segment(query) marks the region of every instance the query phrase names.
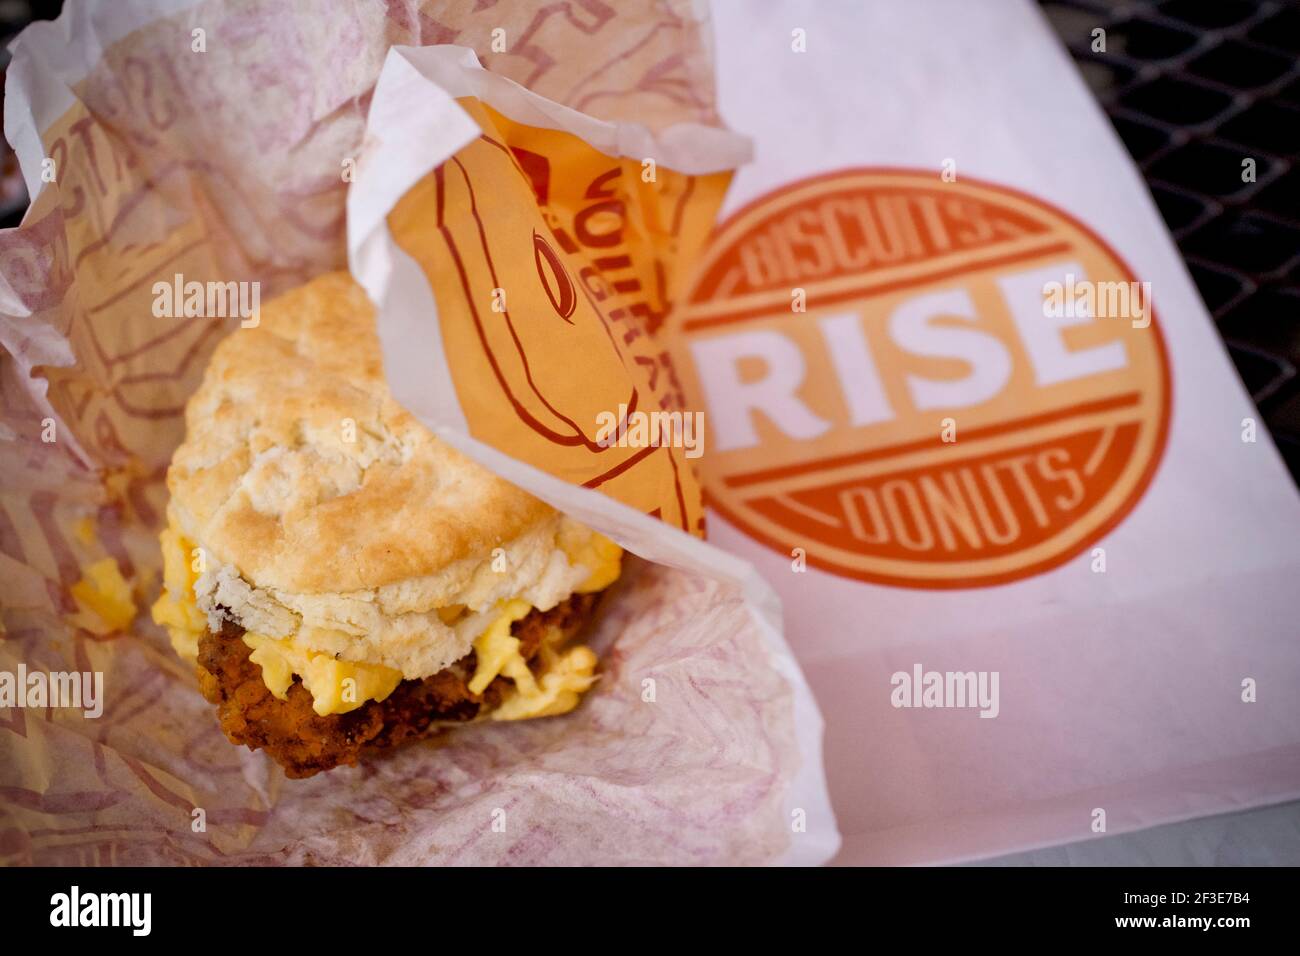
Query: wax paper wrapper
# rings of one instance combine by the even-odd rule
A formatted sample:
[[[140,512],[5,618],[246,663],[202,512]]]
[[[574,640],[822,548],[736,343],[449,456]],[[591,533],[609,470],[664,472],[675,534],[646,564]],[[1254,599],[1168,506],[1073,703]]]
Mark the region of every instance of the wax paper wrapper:
[[[527,290],[517,269],[484,290],[504,289],[511,317],[527,316],[549,289],[584,345],[561,363],[523,328],[521,352],[538,363],[522,407],[554,432],[575,395],[560,373],[581,377],[601,399],[618,384],[641,405],[673,406],[669,371],[653,344],[654,328],[680,283],[680,256],[703,232],[745,144],[716,128],[706,26],[695,6],[643,2],[540,8],[525,4],[209,2],[74,3],[59,21],[30,28],[17,42],[5,106],[5,134],[18,151],[33,203],[21,227],[0,235],[0,371],[2,674],[103,674],[102,714],[50,702],[0,709],[0,859],[17,864],[300,863],[517,864],[822,862],[839,844],[820,769],[820,716],[781,635],[778,602],[747,565],[699,541],[699,491],[680,447],[638,460],[621,446],[563,445],[612,464],[595,472],[581,456],[547,458],[507,428],[493,432],[491,393],[464,386],[464,371],[487,352],[452,352],[466,318],[392,241],[473,227],[477,205],[453,198],[456,215],[387,232],[426,175],[463,166],[497,178],[482,202],[484,228],[525,227]],[[442,436],[532,491],[614,536],[639,556],[604,603],[592,635],[605,675],[580,709],[560,719],[474,727],[305,781],[289,782],[269,760],[227,743],[185,666],[144,613],[122,627],[105,597],[121,586],[143,607],[158,593],[164,469],[182,433],[182,411],[213,347],[239,321],[155,319],[152,288],[157,280],[258,282],[265,298],[350,261],[379,306],[381,334],[396,394]],[[545,219],[579,201],[567,150],[585,173],[599,152],[630,175],[657,164],[659,178],[622,194],[607,179],[583,235],[597,239],[627,212],[626,263],[571,259]],[[627,306],[626,328],[608,320],[605,352],[591,362],[592,297],[605,294]],[[549,201],[538,194],[540,156],[555,164]],[[483,167],[486,148],[509,158],[511,167]]]

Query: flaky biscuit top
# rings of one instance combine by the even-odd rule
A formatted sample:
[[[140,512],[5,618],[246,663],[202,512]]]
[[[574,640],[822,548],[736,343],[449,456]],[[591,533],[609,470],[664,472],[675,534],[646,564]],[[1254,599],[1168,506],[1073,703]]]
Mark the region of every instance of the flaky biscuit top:
[[[373,310],[363,290],[344,272],[323,276],[264,305],[258,326],[233,332],[217,347],[200,387],[186,407],[186,438],[176,451],[167,478],[174,513],[184,534],[256,586],[301,594],[366,590],[433,575],[462,560],[484,557],[555,516],[552,508],[478,465],[438,439],[392,399],[385,381]]]

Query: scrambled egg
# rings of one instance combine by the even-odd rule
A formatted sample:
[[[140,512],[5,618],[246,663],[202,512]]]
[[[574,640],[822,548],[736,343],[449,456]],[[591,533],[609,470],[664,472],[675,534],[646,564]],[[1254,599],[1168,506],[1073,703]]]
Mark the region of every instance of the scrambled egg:
[[[245,633],[242,640],[253,650],[250,659],[261,667],[263,681],[275,697],[284,700],[296,674],[313,698],[313,709],[320,716],[348,713],[370,700],[382,701],[391,694],[403,678],[400,671],[382,665],[338,660],[330,655],[305,649],[291,639],[276,639],[253,633]]]
[[[535,676],[520,652],[521,642],[510,634],[511,624],[533,610],[526,602],[515,600],[502,603],[502,613],[474,643],[477,662],[476,671],[468,686],[473,693],[482,693],[498,674],[510,678],[515,685],[498,706],[486,715],[493,720],[520,720],[566,713],[577,706],[583,693],[595,682],[596,655],[586,646],[577,646],[561,652],[554,648],[554,639],[544,640],[539,650],[542,660],[541,676]]]
[[[511,635],[511,625],[533,611],[530,603],[518,599],[501,602],[498,614],[474,642],[477,666],[468,688],[480,695],[497,676],[507,676],[515,686],[488,716],[495,720],[514,720],[563,714],[577,706],[581,696],[595,681],[596,655],[584,645],[559,651],[555,639],[544,640],[539,652],[542,665],[541,676],[534,675],[520,652],[520,641]],[[319,716],[347,713],[370,700],[384,701],[403,679],[400,671],[382,665],[344,661],[302,646],[292,638],[277,639],[247,631],[242,639],[253,650],[249,658],[260,666],[265,685],[278,699],[284,699],[296,675],[313,697],[313,708]],[[194,586],[199,576],[190,559],[194,545],[169,525],[159,536],[164,560],[164,592],[152,608],[153,620],[168,629],[174,649],[183,659],[196,660],[198,641],[206,629],[206,618],[196,605]],[[566,522],[558,543],[572,564],[590,571],[576,592],[587,593],[605,588],[620,576],[622,549],[607,538]],[[438,609],[443,622],[452,623],[466,609],[458,606]]]
[[[153,620],[158,624],[167,628],[175,652],[183,658],[192,662],[197,659],[197,642],[206,629],[206,618],[196,605],[194,586],[199,576],[191,560],[194,545],[169,525],[159,536],[163,560],[164,591],[151,608]]]
[[[541,676],[535,676],[520,652],[520,641],[511,635],[511,625],[532,610],[526,602],[515,600],[501,603],[502,614],[474,641],[477,664],[475,673],[468,686],[472,693],[481,693],[498,674],[513,680],[514,688],[488,716],[491,720],[519,720],[567,713],[576,707],[582,695],[595,681],[596,655],[587,647],[579,645],[562,651],[557,649],[555,639],[562,636],[557,630],[541,644]],[[571,564],[589,569],[589,576],[574,590],[578,593],[589,593],[605,589],[621,575],[622,549],[611,540],[572,522],[562,524],[558,543]]]
[[[103,635],[126,629],[135,618],[137,610],[129,585],[123,577],[115,559],[105,558],[88,566],[83,577],[69,589],[82,613],[77,623],[96,634]]]
[[[617,580],[621,573],[622,548],[609,539],[580,525],[566,521],[561,526],[558,543],[573,567],[586,567],[590,572],[588,578],[575,589],[578,593],[589,593],[602,590]]]

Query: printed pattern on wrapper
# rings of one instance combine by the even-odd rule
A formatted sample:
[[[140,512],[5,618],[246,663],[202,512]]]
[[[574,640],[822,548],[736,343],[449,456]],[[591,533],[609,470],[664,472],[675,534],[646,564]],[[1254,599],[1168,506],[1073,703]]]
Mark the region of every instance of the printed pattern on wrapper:
[[[684,268],[703,242],[731,174],[689,176],[661,166],[647,184],[640,160],[609,158],[570,133],[520,125],[474,99],[458,102],[483,128],[480,137],[418,183],[393,209],[388,222],[395,242],[420,264],[436,294],[441,335],[460,403],[475,437],[577,485],[593,488],[689,532],[704,533],[700,490],[682,448],[670,444],[630,447],[602,444],[597,424],[602,413],[622,414],[683,410],[682,397],[669,356],[654,335],[663,321]]]

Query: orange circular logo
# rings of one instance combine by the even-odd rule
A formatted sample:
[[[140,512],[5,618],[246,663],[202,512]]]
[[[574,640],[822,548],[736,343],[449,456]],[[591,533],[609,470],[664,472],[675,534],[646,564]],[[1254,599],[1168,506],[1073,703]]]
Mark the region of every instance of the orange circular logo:
[[[691,406],[705,411],[706,448],[701,471],[708,503],[745,533],[783,553],[844,577],[907,587],[954,588],[1002,584],[1050,569],[1080,553],[1123,519],[1145,492],[1163,451],[1171,409],[1168,362],[1149,292],[1101,238],[1063,211],[1017,191],[967,179],[947,183],[931,171],[854,169],[803,180],[759,198],[719,227],[671,321],[673,358]]]

